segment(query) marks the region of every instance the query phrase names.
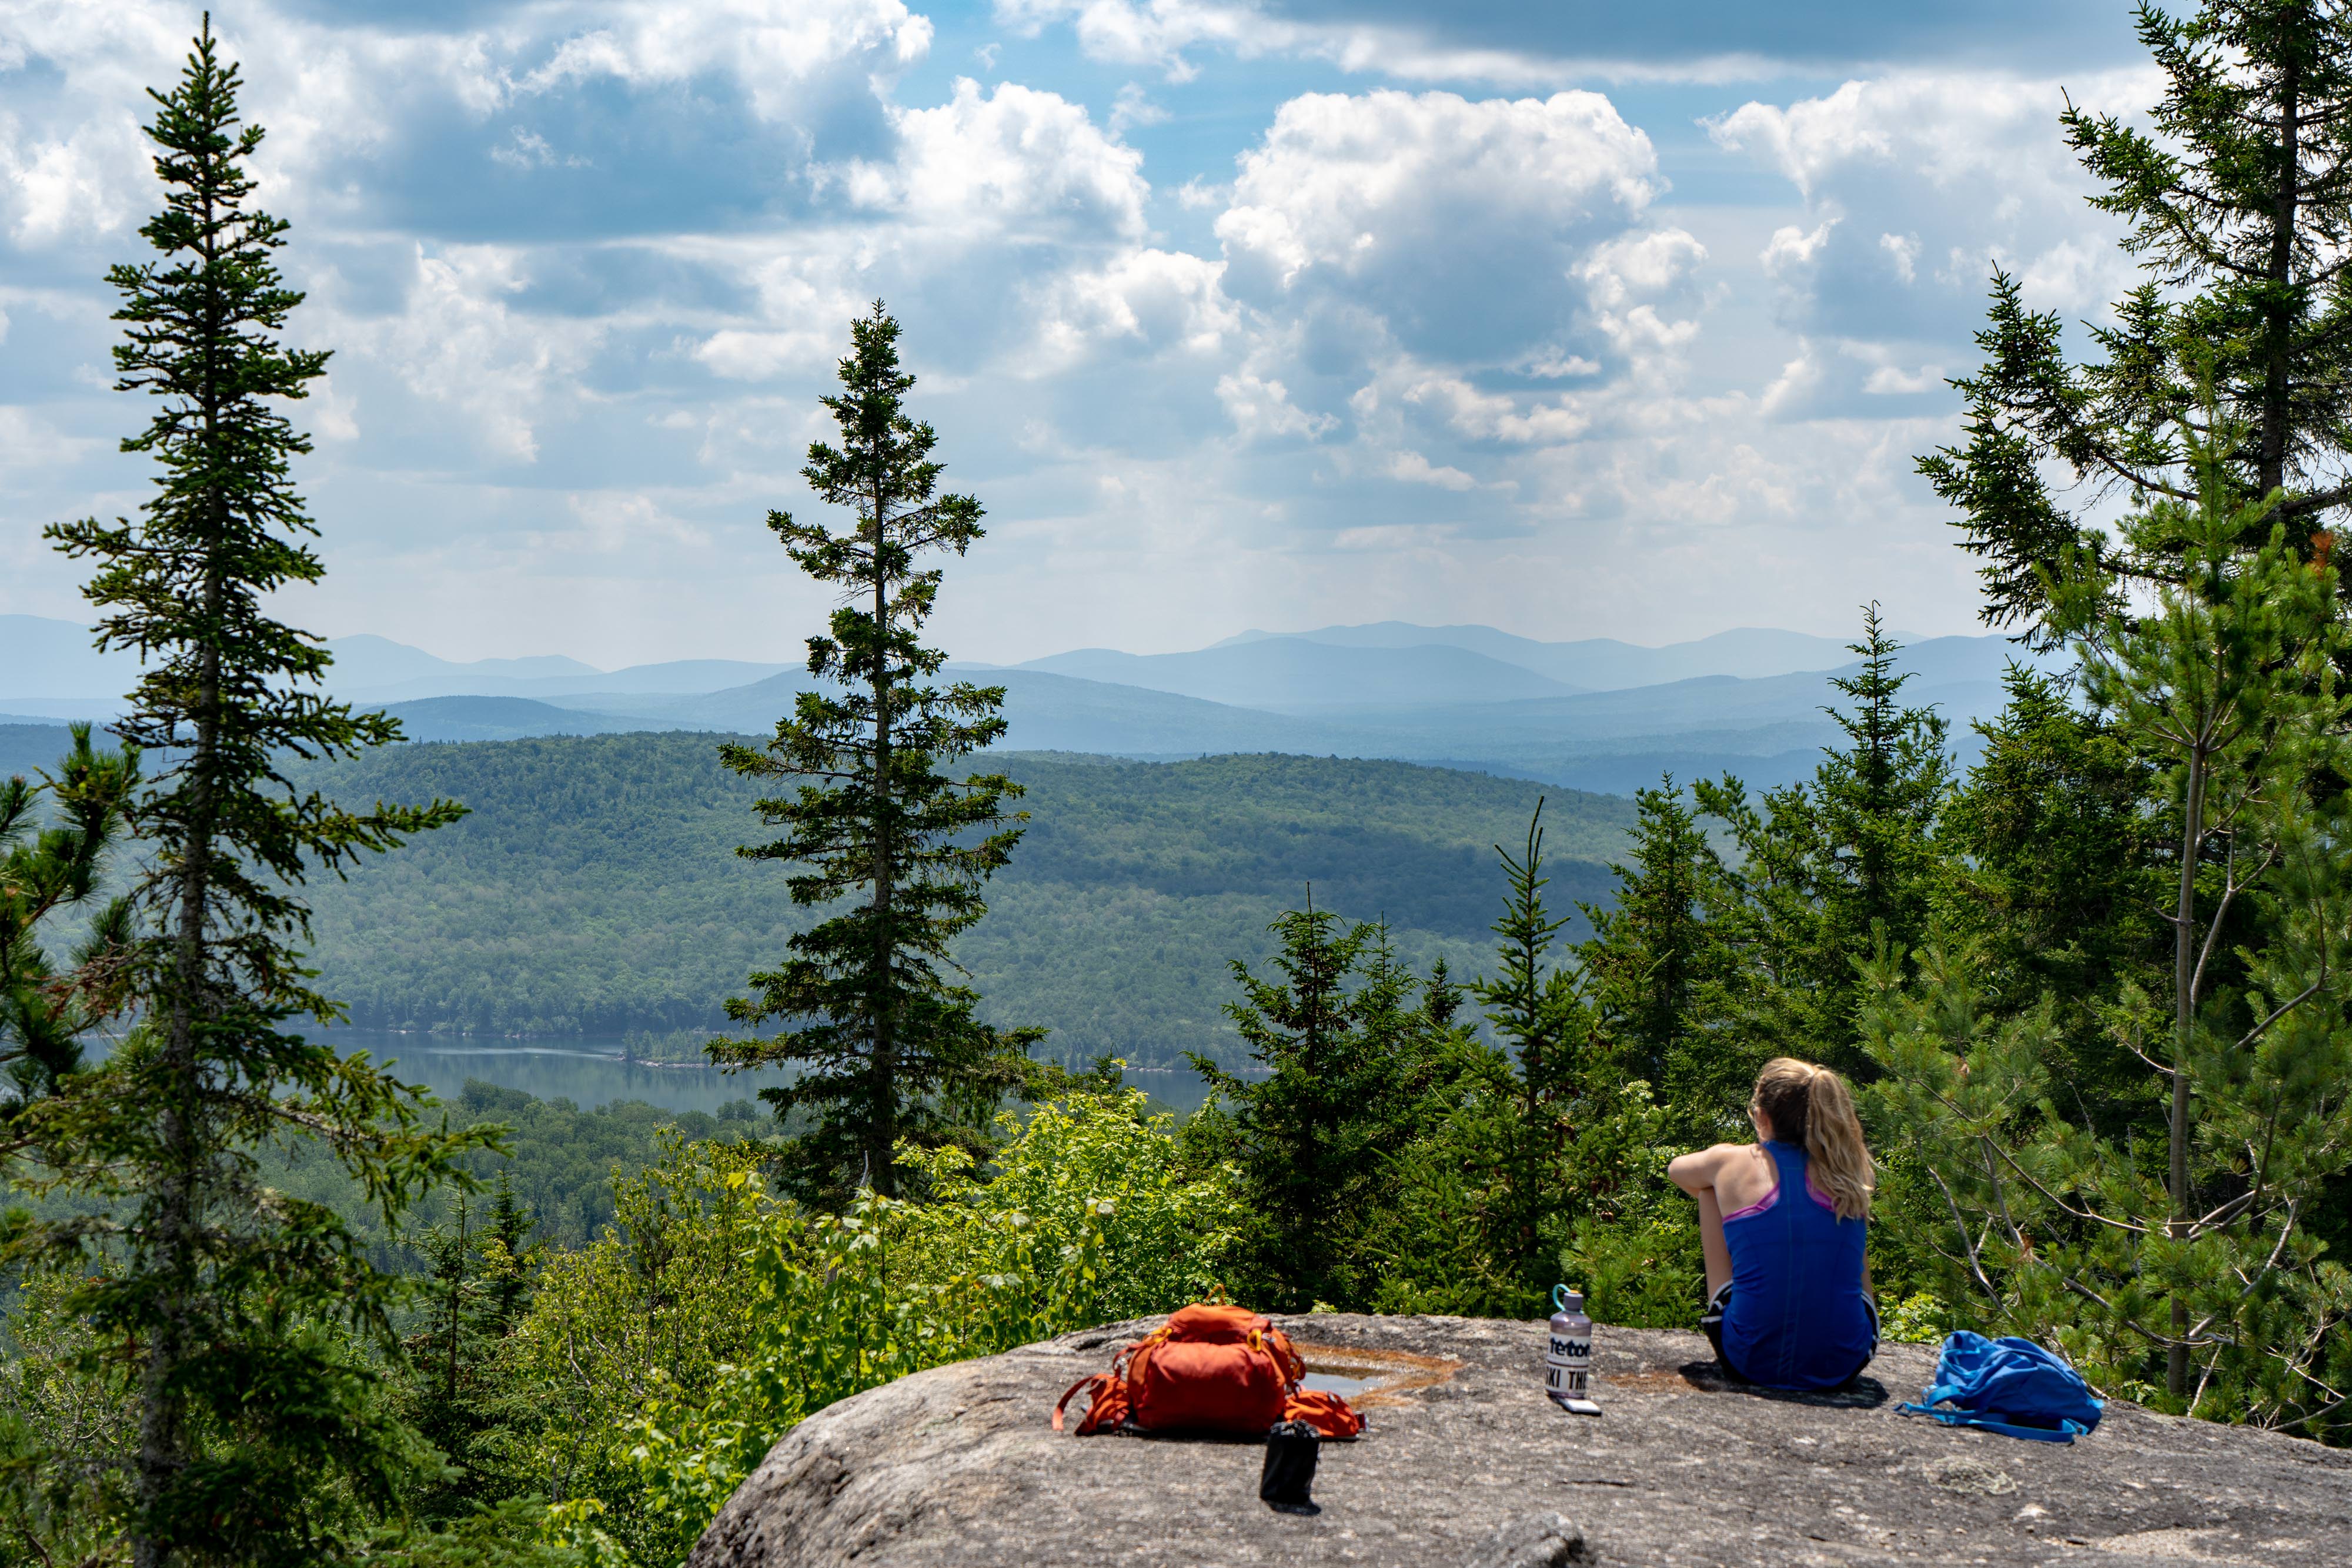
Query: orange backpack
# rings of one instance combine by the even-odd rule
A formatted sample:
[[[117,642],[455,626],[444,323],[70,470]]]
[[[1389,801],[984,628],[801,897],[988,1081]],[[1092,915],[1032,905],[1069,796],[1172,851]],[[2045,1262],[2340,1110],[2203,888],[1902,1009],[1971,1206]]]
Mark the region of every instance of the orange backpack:
[[[1305,1365],[1286,1336],[1262,1316],[1237,1307],[1196,1302],[1177,1312],[1157,1331],[1118,1351],[1110,1372],[1084,1377],[1066,1390],[1054,1410],[1053,1427],[1063,1429],[1065,1407],[1082,1388],[1090,1392],[1090,1407],[1076,1431],[1081,1437],[1109,1430],[1218,1432],[1257,1437],[1283,1419],[1306,1419],[1326,1437],[1352,1438],[1362,1430],[1362,1420],[1338,1395],[1299,1389]]]

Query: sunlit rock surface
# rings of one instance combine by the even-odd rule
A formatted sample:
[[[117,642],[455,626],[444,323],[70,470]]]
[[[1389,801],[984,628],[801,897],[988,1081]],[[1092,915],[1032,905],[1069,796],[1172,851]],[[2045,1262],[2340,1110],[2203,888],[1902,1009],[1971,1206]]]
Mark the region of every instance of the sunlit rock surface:
[[[1601,1329],[1596,1334],[1600,1420],[1561,1414],[1541,1393],[1542,1326],[1457,1319],[1321,1316],[1280,1320],[1316,1366],[1372,1385],[1365,1437],[1323,1447],[1312,1516],[1278,1514],[1256,1500],[1262,1447],[1252,1443],[1055,1434],[1048,1425],[1054,1399],[1156,1320],[1097,1330],[902,1379],[828,1409],[783,1438],[723,1510],[689,1560],[689,1568],[777,1568],[803,1564],[1381,1564],[1527,1568],[1587,1562],[1613,1564],[2082,1563],[2117,1568],[2207,1563],[2296,1568],[2352,1563],[2352,1454],[2283,1436],[2160,1416],[2116,1403],[2095,1435],[2067,1448],[1943,1427],[1896,1411],[1925,1386],[1934,1361],[1930,1347],[1889,1346],[1855,1393],[1773,1396],[1724,1387],[1697,1334]]]

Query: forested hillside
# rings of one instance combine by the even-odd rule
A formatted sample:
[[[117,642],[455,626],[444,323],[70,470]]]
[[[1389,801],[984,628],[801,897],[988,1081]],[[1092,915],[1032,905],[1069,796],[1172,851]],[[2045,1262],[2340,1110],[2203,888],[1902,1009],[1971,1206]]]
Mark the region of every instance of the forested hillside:
[[[1630,801],[1480,775],[1386,762],[1257,755],[1152,765],[1058,754],[1013,754],[998,763],[1027,788],[1028,833],[990,893],[991,914],[957,946],[995,1022],[1041,1024],[1054,1030],[1039,1054],[1073,1061],[1113,1052],[1139,1066],[1181,1066],[1186,1050],[1230,1055],[1228,959],[1270,953],[1269,922],[1307,899],[1354,919],[1386,918],[1403,955],[1423,968],[1441,956],[1463,975],[1483,967],[1501,891],[1493,846],[1519,841],[1538,798],[1545,798],[1558,903],[1604,898],[1633,810]],[[717,766],[715,736],[670,733],[406,746],[304,777],[349,798],[461,800],[472,814],[342,883],[312,883],[320,982],[364,1026],[530,1033],[643,1031],[698,1043],[750,972],[776,959],[797,921],[779,869],[736,857],[734,846],[761,839],[753,787]]]

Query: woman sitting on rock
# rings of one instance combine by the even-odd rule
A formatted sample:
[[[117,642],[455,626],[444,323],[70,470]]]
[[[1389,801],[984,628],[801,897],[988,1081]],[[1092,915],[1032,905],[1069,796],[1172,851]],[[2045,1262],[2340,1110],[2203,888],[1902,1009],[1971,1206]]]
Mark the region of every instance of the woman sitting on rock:
[[[1736,1378],[1773,1388],[1832,1389],[1854,1379],[1876,1354],[1879,1321],[1869,1286],[1865,1243],[1874,1170],[1846,1085],[1833,1071],[1784,1056],[1765,1064],[1748,1109],[1760,1142],[1754,1145],[1721,1145],[1679,1156],[1667,1168],[1670,1178],[1697,1199],[1709,1301],[1700,1322],[1726,1370]]]

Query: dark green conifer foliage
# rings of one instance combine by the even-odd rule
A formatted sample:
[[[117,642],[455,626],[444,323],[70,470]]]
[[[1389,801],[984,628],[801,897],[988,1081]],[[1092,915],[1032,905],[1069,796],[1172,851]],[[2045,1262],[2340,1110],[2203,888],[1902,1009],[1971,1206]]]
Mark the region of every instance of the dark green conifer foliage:
[[[1906,707],[1898,699],[1910,676],[1893,668],[1900,646],[1887,634],[1875,602],[1864,607],[1864,638],[1850,649],[1863,657],[1863,669],[1853,677],[1832,677],[1832,685],[1853,704],[1851,711],[1827,710],[1846,734],[1846,747],[1830,749],[1816,774],[1812,789],[1822,835],[1823,890],[1829,919],[1847,963],[1869,954],[1880,931],[1901,950],[1924,935],[1938,862],[1934,827],[1952,783],[1946,721],[1931,708]]]
[[[520,1322],[528,1305],[539,1253],[526,1242],[530,1221],[503,1172],[490,1204],[478,1207],[464,1186],[455,1191],[450,1219],[418,1239],[426,1269],[422,1286],[425,1323],[406,1343],[413,1370],[411,1396],[417,1429],[449,1462],[448,1468],[414,1493],[414,1512],[433,1519],[456,1517],[517,1495],[535,1479],[516,1475],[508,1453],[513,1425],[535,1413],[520,1409],[528,1396],[501,1375],[500,1343]]]
[[[1486,1212],[1490,1254],[1518,1290],[1517,1311],[1531,1312],[1549,1289],[1559,1232],[1576,1217],[1559,1184],[1566,1157],[1589,1112],[1597,1119],[1596,1077],[1616,1076],[1584,992],[1583,976],[1564,953],[1554,956],[1569,918],[1551,915],[1544,894],[1542,805],[1539,801],[1519,854],[1496,847],[1507,882],[1504,914],[1496,923],[1497,969],[1470,988],[1507,1058],[1506,1090],[1511,1114],[1503,1126],[1497,1188]]]
[[[781,1117],[799,1107],[816,1124],[793,1142],[797,1183],[804,1193],[837,1196],[854,1183],[896,1193],[895,1143],[966,1136],[1003,1093],[1028,1082],[1027,1051],[1043,1031],[993,1029],[974,1018],[975,992],[950,979],[950,941],[986,913],[981,885],[1009,859],[1024,815],[1003,810],[1020,787],[996,773],[950,779],[940,768],[1002,738],[1003,688],[934,684],[946,654],[920,643],[943,574],[918,560],[940,549],[961,555],[983,536],[981,505],[970,496],[939,494],[935,432],[903,411],[914,378],[899,367],[898,324],[879,304],[852,325],[853,352],[838,364],[842,392],[822,400],[840,427],[841,444],[813,444],[803,476],[824,502],[851,509],[856,521],[842,533],[772,510],[767,520],[800,569],[845,595],[826,634],[808,640],[808,669],[829,687],[803,694],[765,747],[723,745],[721,758],[735,772],[794,787],[757,805],[784,837],[738,851],[748,858],[790,862],[793,901],[837,911],[791,942],[779,967],[751,976],[754,995],[728,1001],[729,1016],[745,1024],[784,1023],[774,1036],[711,1042],[712,1058],[735,1066],[793,1062],[803,1070],[792,1086],[761,1091]]]
[[[334,1212],[264,1188],[258,1153],[313,1139],[332,1152],[386,1224],[482,1136],[423,1131],[416,1096],[361,1057],[346,1061],[289,1026],[336,1018],[339,1007],[310,986],[299,946],[309,933],[299,885],[313,868],[344,873],[358,857],[458,817],[454,804],[349,810],[287,782],[280,758],[347,757],[399,737],[394,721],[326,700],[316,686],[329,662],[319,640],[264,612],[268,595],[322,575],[288,461],[309,448],[278,408],[323,371],[324,354],[284,349],[278,337],[300,296],[284,287],[274,261],[286,225],[248,205],[259,128],[238,125],[236,68],[223,65],[207,26],[150,128],[167,205],[142,231],[161,259],[112,269],[127,340],[115,350],[121,388],[157,398],[154,419],[124,449],[152,455],[162,471],[139,522],[84,520],[48,530],[65,551],[99,563],[86,593],[100,608],[100,645],[137,650],[149,663],[117,731],[150,754],[171,748],[179,758],[131,800],[131,820],[149,852],[126,978],[142,1024],[101,1069],[76,1075],[28,1114],[53,1186],[98,1200],[99,1215],[19,1228],[15,1255],[68,1269],[102,1250],[121,1268],[85,1278],[76,1301],[109,1354],[139,1364],[140,1448],[131,1543],[135,1563],[313,1563],[335,1556],[354,1513],[386,1508],[431,1454],[389,1411],[350,1329],[392,1343],[385,1310],[395,1288]]]
[[[106,754],[94,747],[89,723],[71,726],[72,747],[55,773],[36,783],[18,775],[0,782],[0,1074],[5,1074],[11,1109],[41,1097],[82,1064],[82,1038],[115,1016],[123,999],[123,962],[131,934],[131,904],[119,896],[96,907],[65,971],[59,969],[42,941],[44,922],[90,904],[109,853],[121,837],[130,797],[139,783],[139,757],[134,747]]]
[[[2142,1061],[2116,1042],[2105,1008],[2126,983],[2158,989],[2172,942],[2161,915],[2171,890],[2162,860],[2167,840],[2178,835],[2154,769],[2107,716],[2079,706],[2056,679],[2014,664],[2005,677],[2009,701],[2000,716],[1978,725],[1984,752],[1946,809],[1937,829],[1948,873],[1936,896],[1937,918],[1948,935],[1970,942],[1981,956],[1987,1003],[2001,1015],[2022,1014],[2050,997],[2067,1059],[2058,1070],[2073,1098],[2104,1135],[2122,1135],[2133,1120],[2158,1113],[2161,1089]]]
[[[1266,1281],[1268,1310],[1301,1311],[1320,1300],[1338,1306],[1350,1294],[1332,1278],[1339,1249],[1339,1220],[1364,1174],[1364,1097],[1371,1086],[1364,1030],[1368,1009],[1386,1005],[1355,986],[1360,963],[1378,933],[1373,925],[1345,926],[1334,913],[1311,907],[1287,912],[1271,925],[1283,947],[1273,962],[1280,979],[1260,977],[1237,959],[1230,967],[1243,998],[1224,1007],[1252,1057],[1269,1075],[1255,1082],[1226,1072],[1207,1057],[1191,1052],[1192,1063],[1220,1100],[1233,1108],[1234,1157],[1243,1173],[1254,1219],[1255,1273]]]
[[[2128,223],[2125,250],[2139,258],[2146,280],[2117,304],[2114,324],[2089,329],[2095,357],[2069,361],[2057,313],[2031,310],[2015,277],[1996,268],[1980,373],[1953,382],[1969,404],[1965,441],[1920,460],[1939,496],[1960,509],[1969,548],[1983,559],[1984,620],[2047,639],[2048,583],[2073,574],[2070,555],[2130,580],[2163,577],[2167,560],[2110,553],[2109,537],[2062,505],[2041,466],[2053,463],[2074,482],[2075,505],[2087,510],[2113,491],[2191,501],[2197,490],[2167,423],[2194,407],[2203,373],[2183,345],[2209,346],[2212,388],[2225,416],[2243,433],[2224,459],[2239,499],[2286,492],[2278,515],[2300,543],[2352,495],[2343,477],[2352,404],[2352,10],[2336,0],[2208,0],[2190,16],[2142,3],[2137,26],[2166,83],[2147,130],[2069,105],[2059,123],[2100,191],[2092,204]]]
[[[1186,1128],[1195,1160],[1230,1160],[1240,1168],[1249,1214],[1241,1273],[1249,1299],[1272,1310],[1303,1310],[1319,1301],[1346,1310],[1369,1309],[1380,1285],[1365,1236],[1384,1197],[1386,1160],[1412,1138],[1472,1061],[1486,1055],[1454,1020],[1463,998],[1440,963],[1425,986],[1400,958],[1384,924],[1348,925],[1328,911],[1308,907],[1286,913],[1270,927],[1283,941],[1270,977],[1255,974],[1240,960],[1230,965],[1242,996],[1224,1009],[1266,1078],[1242,1079],[1197,1052],[1190,1055],[1213,1096]]]
[[[1863,659],[1861,673],[1832,683],[1854,706],[1827,711],[1845,732],[1847,745],[1829,749],[1812,779],[1767,792],[1760,804],[1750,802],[1736,778],[1697,785],[1700,809],[1727,823],[1739,853],[1739,867],[1727,875],[1739,908],[1723,925],[1738,950],[1748,998],[1742,1021],[1751,1059],[1790,1052],[1867,1078],[1875,1069],[1857,1043],[1858,966],[1885,944],[1901,956],[1924,937],[1942,870],[1933,834],[1952,784],[1945,721],[1932,710],[1902,706],[1900,692],[1910,677],[1893,669],[1900,647],[1885,632],[1874,604],[1865,608],[1864,636],[1850,648]]]
[[[1725,869],[1695,808],[1668,775],[1658,788],[1638,790],[1629,863],[1612,863],[1620,883],[1613,904],[1583,906],[1595,935],[1578,949],[1604,1030],[1616,1045],[1625,1071],[1651,1083],[1690,1136],[1714,1138],[1721,1115],[1735,1114],[1757,1064],[1727,1024],[1734,1014],[1734,955],[1720,927],[1731,895]]]

